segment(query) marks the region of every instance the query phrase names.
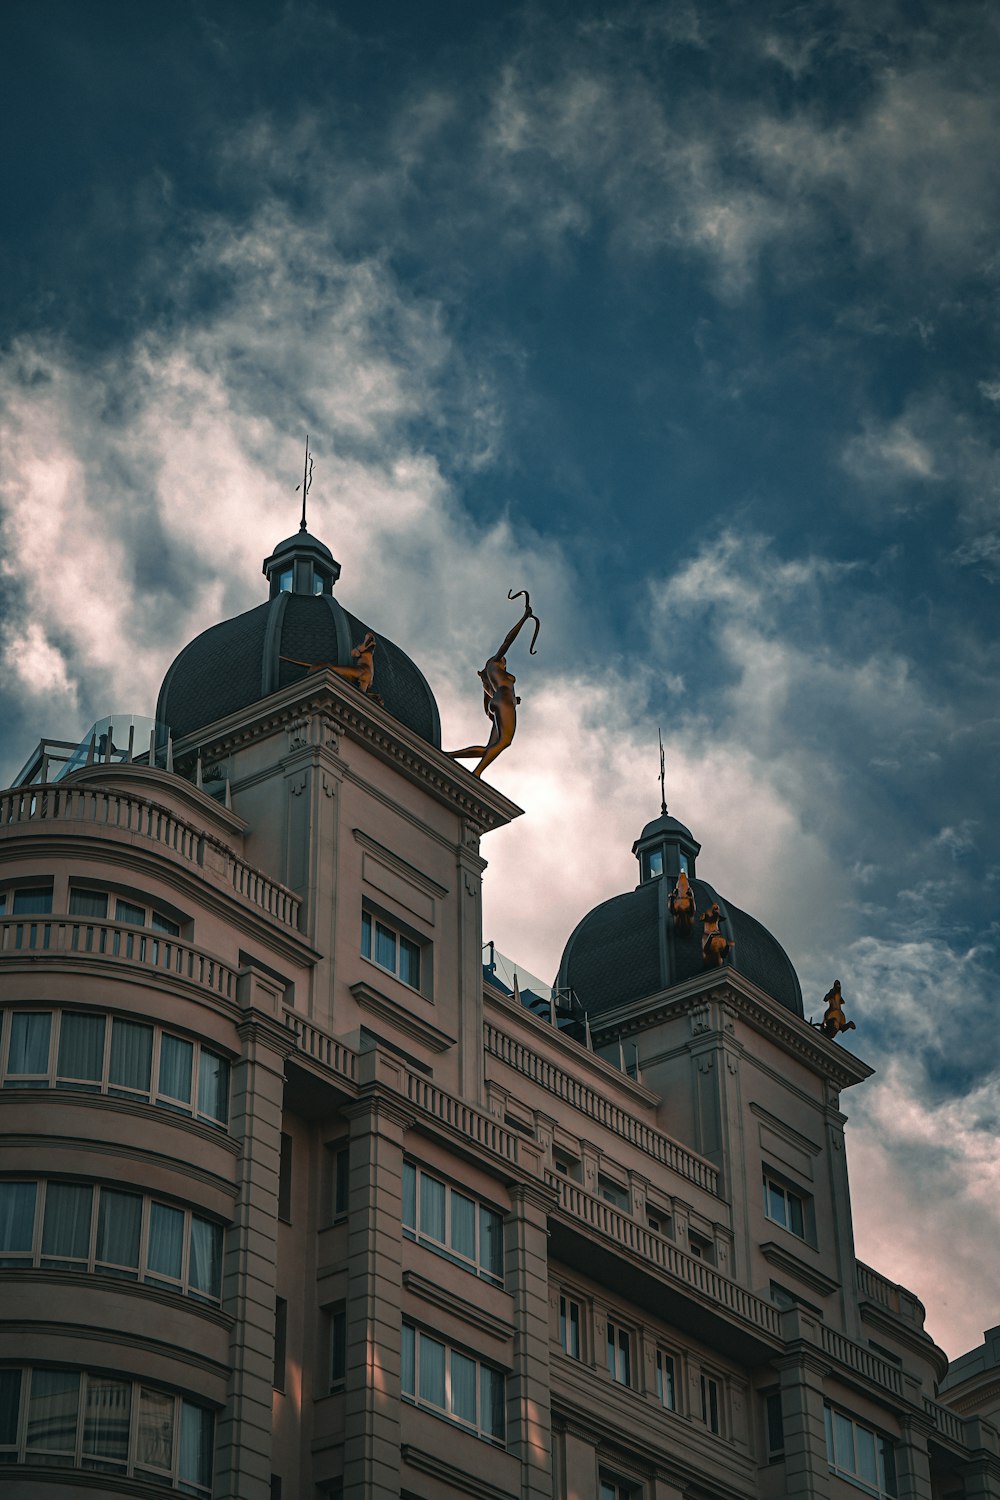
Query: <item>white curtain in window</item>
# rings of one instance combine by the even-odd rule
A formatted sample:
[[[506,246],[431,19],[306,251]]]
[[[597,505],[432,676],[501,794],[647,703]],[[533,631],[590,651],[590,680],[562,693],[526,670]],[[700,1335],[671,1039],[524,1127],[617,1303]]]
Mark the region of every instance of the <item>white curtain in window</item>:
[[[209,1488],[212,1480],[213,1414],[207,1410],[185,1401],[182,1406],[178,1476],[182,1485],[186,1483]]]
[[[106,1268],[138,1268],[142,1201],[140,1196],[102,1188],[99,1209],[96,1260]]]
[[[104,1016],[80,1015],[64,1011],[61,1019],[58,1056],[57,1073],[59,1077],[98,1083],[102,1080],[106,1021]]]
[[[32,1245],[37,1184],[33,1182],[0,1182],[0,1252],[5,1253],[17,1252],[30,1253]],[[14,1260],[8,1264],[18,1264]]]
[[[223,1232],[221,1226],[193,1216],[191,1226],[189,1282],[192,1289],[217,1298],[221,1293],[221,1267]]]
[[[421,1173],[420,1180],[420,1232],[444,1244],[445,1240],[445,1185],[433,1178]]]
[[[416,1169],[410,1162],[404,1162],[403,1169],[403,1198],[402,1221],[404,1227],[416,1230]]]
[[[109,1077],[110,1085],[149,1092],[150,1082],[153,1031],[149,1026],[116,1018],[113,1023]]]
[[[27,1435],[27,1455],[45,1454],[47,1462],[70,1463],[75,1455],[78,1416],[80,1375],[78,1371],[61,1371],[35,1368],[32,1372]]]
[[[481,1266],[495,1276],[503,1277],[503,1221],[501,1216],[492,1210],[480,1205],[480,1249],[479,1258]]]
[[[140,1392],[137,1429],[136,1466],[168,1470],[172,1468],[174,1420],[174,1397],[143,1387]]]
[[[228,1114],[229,1064],[225,1059],[202,1048],[199,1065],[198,1111],[222,1123],[226,1123]]]
[[[160,1093],[176,1100],[190,1104],[193,1061],[193,1044],[180,1038],[164,1034],[161,1038],[158,1088]]]
[[[453,1349],[451,1353],[451,1411],[458,1418],[471,1424],[476,1424],[477,1366],[475,1361]]]
[[[459,1254],[474,1260],[476,1251],[475,1241],[476,1205],[472,1200],[453,1190],[451,1194],[451,1247]]]
[[[69,912],[74,915],[103,919],[107,917],[108,898],[106,893],[73,889],[70,893]]]
[[[89,1253],[93,1190],[90,1186],[49,1182],[46,1189],[42,1247],[42,1256],[86,1261]]]
[[[88,1464],[87,1467],[124,1467],[128,1454],[131,1396],[131,1386],[128,1382],[87,1374],[86,1381],[83,1439],[83,1451],[85,1455],[103,1460],[101,1464]]]
[[[445,1345],[420,1333],[419,1354],[419,1398],[443,1409],[445,1405]]]
[[[481,1403],[480,1426],[492,1436],[502,1440],[505,1434],[505,1382],[503,1374],[486,1366],[480,1366]]]
[[[48,1073],[49,1045],[51,1026],[51,1012],[13,1014],[8,1069],[9,1074],[38,1075]]]
[[[180,1280],[182,1271],[184,1216],[182,1211],[155,1202],[150,1205],[149,1236],[147,1263],[149,1272]]]

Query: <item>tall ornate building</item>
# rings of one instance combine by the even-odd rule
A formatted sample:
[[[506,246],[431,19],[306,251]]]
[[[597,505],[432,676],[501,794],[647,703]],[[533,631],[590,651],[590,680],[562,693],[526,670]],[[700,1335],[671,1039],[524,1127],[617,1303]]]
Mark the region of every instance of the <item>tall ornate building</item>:
[[[459,1500],[722,1500],[870,1496],[917,1500],[1000,1498],[1000,1456],[988,1360],[956,1375],[953,1406],[939,1397],[948,1362],[924,1331],[921,1303],[854,1256],[841,1095],[872,1071],[805,1020],[795,971],[774,937],[705,883],[695,836],[665,811],[637,839],[638,886],[585,915],[568,941],[553,991],[515,975],[481,938],[482,839],[521,810],[442,753],[435,697],[413,661],[375,631],[375,693],[342,675],[369,632],[334,596],[339,564],[303,530],[267,558],[268,600],[193,640],[166,673],[151,733],[108,720],[81,747],[45,740],[0,804],[0,1107],[0,1450],[4,1497],[131,1496],[176,1491],[223,1500]],[[683,872],[700,911],[717,904],[724,963],[705,966],[701,933],[669,901]]]

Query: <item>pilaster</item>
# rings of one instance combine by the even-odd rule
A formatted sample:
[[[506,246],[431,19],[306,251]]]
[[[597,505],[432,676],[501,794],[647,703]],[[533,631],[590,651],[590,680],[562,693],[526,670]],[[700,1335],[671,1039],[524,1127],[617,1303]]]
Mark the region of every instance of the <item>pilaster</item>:
[[[484,1013],[483,1009],[482,928],[482,875],[487,863],[479,855],[479,832],[469,820],[463,820],[462,839],[457,855],[459,998],[459,1092],[464,1101],[480,1109],[484,1101],[485,1067],[483,1043]]]
[[[523,1184],[511,1188],[511,1210],[505,1244],[505,1281],[513,1294],[515,1335],[513,1372],[508,1384],[508,1447],[521,1459],[521,1500],[551,1500],[552,1488],[547,1243],[547,1211],[549,1198]]]
[[[928,1446],[928,1435],[934,1430],[931,1424],[908,1417],[903,1417],[901,1423],[901,1435],[896,1447],[897,1482],[899,1500],[931,1500],[932,1492]]]
[[[823,1500],[830,1494],[829,1472],[826,1451],[823,1381],[826,1366],[805,1352],[798,1352],[775,1362],[779,1370],[784,1434],[785,1494],[788,1499]]]

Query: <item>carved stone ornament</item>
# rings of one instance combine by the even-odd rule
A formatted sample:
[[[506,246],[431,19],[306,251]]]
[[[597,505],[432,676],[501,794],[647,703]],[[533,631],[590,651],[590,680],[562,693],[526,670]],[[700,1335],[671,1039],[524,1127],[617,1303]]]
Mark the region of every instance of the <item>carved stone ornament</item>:
[[[692,1007],[690,1014],[690,1026],[692,1035],[698,1035],[712,1030],[711,1019],[711,1006],[707,1002]]]

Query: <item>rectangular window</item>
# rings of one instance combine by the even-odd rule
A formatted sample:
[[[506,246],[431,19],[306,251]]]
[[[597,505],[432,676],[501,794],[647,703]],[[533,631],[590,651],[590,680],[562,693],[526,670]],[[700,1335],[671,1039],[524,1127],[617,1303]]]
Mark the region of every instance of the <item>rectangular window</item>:
[[[95,1263],[97,1269],[103,1273],[133,1279],[138,1277],[142,1206],[142,1196],[103,1188],[100,1195]]]
[[[38,915],[51,913],[53,892],[52,886],[18,889],[13,894],[12,912],[13,916],[22,915]]]
[[[576,1300],[561,1294],[559,1305],[560,1344],[564,1351],[574,1359],[581,1359],[581,1343],[580,1332],[581,1326],[580,1305]]]
[[[629,1212],[631,1208],[631,1203],[628,1191],[610,1178],[600,1175],[597,1181],[598,1193],[600,1197],[622,1211]]]
[[[700,1379],[702,1420],[711,1432],[718,1434],[720,1430],[720,1394],[718,1381],[712,1377],[703,1373]]]
[[[802,1239],[806,1239],[806,1200],[774,1177],[765,1172],[764,1177],[764,1202],[765,1214],[767,1218]]]
[[[293,1139],[290,1134],[282,1132],[280,1138],[278,1193],[278,1218],[285,1223],[291,1223],[292,1182]]]
[[[656,1360],[656,1371],[657,1393],[662,1404],[667,1410],[677,1411],[677,1374],[675,1356],[664,1351],[657,1349]]]
[[[30,1266],[32,1257],[36,1198],[36,1184],[32,1182],[0,1182],[0,1268]]]
[[[161,1035],[159,1063],[158,1088],[158,1098],[174,1101],[188,1112],[191,1104],[194,1048],[192,1043],[178,1037],[165,1033]]]
[[[191,1222],[188,1281],[190,1293],[217,1301],[221,1299],[222,1277],[222,1263],[224,1232],[221,1225],[192,1215]]]
[[[615,1381],[627,1386],[631,1386],[631,1332],[613,1323],[609,1320],[607,1324],[607,1364],[609,1372]]]
[[[12,1015],[8,1053],[6,1088],[19,1088],[46,1087],[48,1081],[52,1012],[20,1012]]]
[[[146,909],[120,898],[116,899],[115,920],[120,923],[132,925],[144,926],[146,922]]]
[[[153,1027],[115,1017],[113,1021],[109,1073],[109,1094],[121,1097],[131,1097],[138,1094],[148,1099],[150,1088],[153,1035]]]
[[[127,1462],[131,1412],[131,1383],[91,1374],[87,1376],[86,1385],[83,1424],[83,1468],[124,1473]]]
[[[150,1206],[146,1281],[165,1280],[180,1284],[182,1277],[184,1242],[184,1212],[164,1204],[153,1201]]]
[[[166,1393],[143,1386],[139,1391],[135,1470],[137,1474],[149,1473],[154,1477],[170,1478],[173,1461],[176,1400]]]
[[[765,1396],[765,1411],[768,1457],[773,1460],[783,1456],[785,1447],[784,1436],[782,1400],[780,1391],[772,1391]]]
[[[505,1437],[505,1375],[466,1352],[453,1348],[404,1322],[402,1329],[402,1394],[416,1404],[427,1407],[489,1440],[503,1444]]]
[[[287,1300],[277,1296],[275,1311],[274,1358],[273,1383],[274,1390],[285,1392],[287,1328]]]
[[[222,1125],[228,1124],[229,1064],[226,1059],[201,1047],[200,1052],[198,1087],[198,1110],[200,1115]]]
[[[335,1219],[347,1215],[349,1198],[349,1147],[340,1147],[333,1150],[333,1211]]]
[[[338,1387],[346,1379],[347,1344],[346,1303],[339,1303],[330,1311],[330,1389]]]
[[[0,1465],[17,1462],[18,1454],[17,1450],[21,1392],[21,1371],[17,1369],[1,1369],[0,1374]]]
[[[108,910],[108,897],[106,893],[73,888],[70,892],[69,901],[69,914],[98,919],[106,919]]]
[[[57,1087],[71,1087],[90,1092],[99,1091],[104,1073],[106,1022],[105,1016],[65,1012],[61,1016],[57,1062]]]
[[[211,1490],[214,1441],[214,1414],[209,1410],[187,1401],[181,1401],[180,1441],[177,1466],[178,1486],[183,1492],[207,1495]]]
[[[398,978],[401,982],[418,991],[422,989],[422,962],[424,945],[415,937],[408,936],[366,910],[362,910],[361,955]]]
[[[41,1265],[48,1269],[87,1270],[89,1262],[94,1188],[85,1185],[50,1182],[46,1184],[44,1219],[41,1252]]]
[[[830,1469],[841,1477],[877,1496],[896,1496],[897,1490],[894,1449],[890,1440],[838,1410],[825,1406],[825,1417],[828,1461]]]
[[[503,1218],[498,1212],[423,1171],[410,1162],[403,1162],[403,1226],[408,1235],[487,1279],[501,1283],[503,1278]]]
[[[599,1500],[640,1500],[642,1489],[629,1481],[623,1480],[602,1470],[599,1479]]]
[[[36,1369],[31,1372],[28,1422],[25,1449],[27,1458],[48,1465],[69,1465],[73,1463],[76,1451],[80,1393],[80,1373],[75,1371]]]

